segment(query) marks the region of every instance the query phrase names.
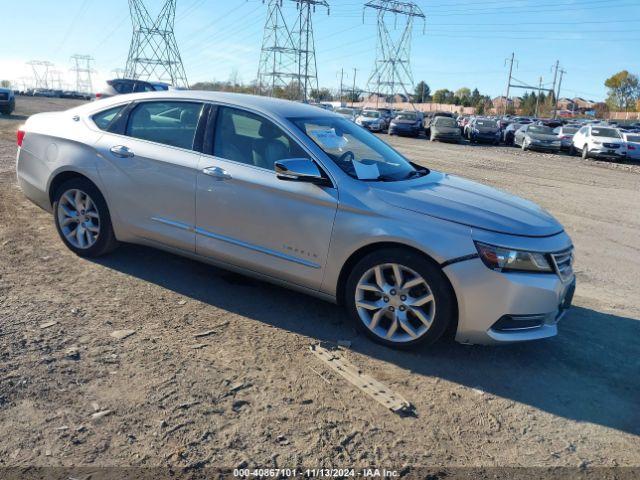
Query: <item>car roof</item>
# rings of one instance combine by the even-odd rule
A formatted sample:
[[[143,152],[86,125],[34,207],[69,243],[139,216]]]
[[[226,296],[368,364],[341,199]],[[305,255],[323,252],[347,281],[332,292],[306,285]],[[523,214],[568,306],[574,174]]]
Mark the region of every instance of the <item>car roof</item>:
[[[214,102],[258,111],[269,115],[283,118],[308,116],[315,117],[322,115],[330,116],[335,114],[326,110],[320,109],[312,105],[286,100],[254,95],[226,92],[222,92],[187,90],[168,90],[170,91],[138,93],[114,96],[84,105],[76,108],[81,111],[85,109],[89,112],[97,112],[124,103],[135,101],[162,100],[170,101],[175,100],[184,100]]]

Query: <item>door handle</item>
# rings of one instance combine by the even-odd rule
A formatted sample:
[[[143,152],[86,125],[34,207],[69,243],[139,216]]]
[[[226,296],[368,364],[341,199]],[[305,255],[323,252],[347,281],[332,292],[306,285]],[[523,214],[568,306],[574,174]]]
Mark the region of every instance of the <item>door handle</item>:
[[[134,153],[128,148],[124,146],[120,145],[119,146],[115,146],[110,148],[110,152],[115,156],[121,158],[129,158],[134,157]]]
[[[233,178],[227,171],[219,167],[207,167],[202,170],[203,174],[213,177],[219,180],[225,180]]]

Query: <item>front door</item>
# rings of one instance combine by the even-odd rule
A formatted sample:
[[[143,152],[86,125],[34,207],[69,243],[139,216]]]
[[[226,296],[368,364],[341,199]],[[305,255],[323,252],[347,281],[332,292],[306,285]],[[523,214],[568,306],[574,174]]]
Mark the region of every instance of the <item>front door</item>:
[[[100,175],[107,188],[109,204],[113,211],[134,235],[191,252],[195,251],[195,198],[196,176],[200,154],[192,149],[200,115],[203,108],[202,103],[164,101],[142,102],[131,111],[124,134],[106,133],[98,142],[97,149],[105,161],[100,162]]]
[[[253,113],[228,107],[219,107],[211,155],[203,154],[199,166],[196,195],[196,249],[197,253],[313,289],[320,289],[338,202],[337,189],[306,183],[279,180],[274,171],[274,162],[281,159],[309,157],[308,153],[271,121]]]

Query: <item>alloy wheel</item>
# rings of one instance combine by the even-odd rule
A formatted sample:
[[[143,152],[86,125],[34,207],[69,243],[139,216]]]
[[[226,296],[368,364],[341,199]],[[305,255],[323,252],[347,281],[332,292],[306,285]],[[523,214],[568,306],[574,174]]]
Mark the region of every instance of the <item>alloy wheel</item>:
[[[403,343],[414,341],[426,334],[434,320],[436,308],[435,299],[432,291],[425,279],[419,274],[411,269],[402,265],[394,263],[386,263],[374,267],[366,271],[359,280],[355,290],[355,303],[359,318],[370,331],[380,338],[390,342]]]
[[[57,213],[60,229],[66,240],[73,246],[79,249],[87,249],[93,246],[97,242],[100,232],[100,216],[95,203],[87,193],[77,189],[70,189],[63,193],[58,202],[57,209]]]

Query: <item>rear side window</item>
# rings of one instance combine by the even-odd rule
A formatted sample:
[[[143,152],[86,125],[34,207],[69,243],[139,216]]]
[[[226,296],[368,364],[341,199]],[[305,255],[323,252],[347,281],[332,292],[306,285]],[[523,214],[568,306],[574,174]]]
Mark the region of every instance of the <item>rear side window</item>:
[[[130,115],[125,135],[135,138],[186,149],[193,149],[194,140],[199,120],[203,107],[202,103],[162,101],[164,102],[145,102],[137,106]]]
[[[109,128],[117,117],[119,113],[123,110],[125,106],[123,105],[95,114],[92,118],[95,124],[102,130],[109,130]]]

